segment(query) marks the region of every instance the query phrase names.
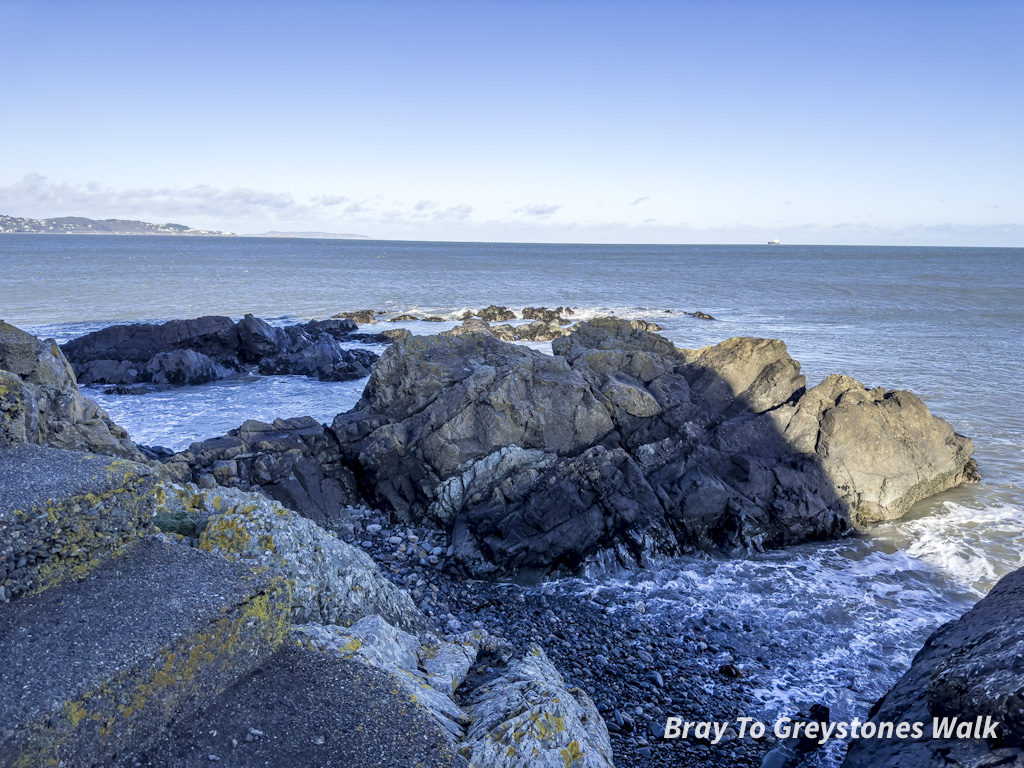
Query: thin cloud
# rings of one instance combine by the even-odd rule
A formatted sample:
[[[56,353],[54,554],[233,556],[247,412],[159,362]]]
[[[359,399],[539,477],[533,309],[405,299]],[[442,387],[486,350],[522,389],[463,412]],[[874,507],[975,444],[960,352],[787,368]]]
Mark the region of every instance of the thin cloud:
[[[647,197],[638,197],[628,205],[634,206],[644,202],[649,202],[651,198]]]
[[[542,218],[550,216],[563,208],[563,205],[539,204],[530,204],[516,209],[512,212],[518,213],[524,216]]]

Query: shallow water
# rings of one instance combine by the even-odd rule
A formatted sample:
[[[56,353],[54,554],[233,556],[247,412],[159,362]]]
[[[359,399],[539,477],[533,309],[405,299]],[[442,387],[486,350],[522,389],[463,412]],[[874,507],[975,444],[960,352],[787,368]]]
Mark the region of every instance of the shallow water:
[[[407,327],[415,333],[435,333],[451,326],[461,312],[490,304],[579,307],[579,317],[607,314],[655,320],[679,346],[697,347],[739,334],[783,338],[813,385],[832,372],[847,373],[869,385],[911,389],[974,442],[984,482],[922,501],[902,520],[877,526],[865,537],[738,560],[685,558],[623,580],[605,579],[598,585],[648,603],[648,610],[709,611],[768,630],[787,660],[773,668],[774,684],[756,692],[764,708],[762,720],[787,711],[795,700],[824,700],[837,720],[861,716],[904,670],[925,638],[938,624],[962,613],[1004,574],[1024,564],[1021,545],[1024,523],[1024,367],[1018,341],[1024,326],[1024,249],[713,246],[598,246],[192,238],[4,236],[0,240],[6,280],[0,285],[0,317],[59,342],[112,322],[253,312],[282,324],[359,308],[444,315],[449,323],[389,323],[369,328]],[[140,442],[180,449],[195,439],[218,435],[248,419],[311,415],[324,422],[356,402],[365,382],[321,383],[298,377],[240,377],[219,383],[139,396],[106,396],[97,387],[88,391]],[[542,588],[590,592],[595,584],[568,580]],[[699,310],[713,314],[716,322],[697,320],[680,313]],[[818,759],[824,764],[838,760],[839,744]]]

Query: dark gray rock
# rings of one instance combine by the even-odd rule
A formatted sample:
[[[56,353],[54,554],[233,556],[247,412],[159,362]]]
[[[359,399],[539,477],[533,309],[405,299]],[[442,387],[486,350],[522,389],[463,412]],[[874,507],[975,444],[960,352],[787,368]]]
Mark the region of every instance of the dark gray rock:
[[[310,417],[274,421],[273,425],[251,420],[222,437],[195,443],[186,450],[171,457],[163,466],[164,473],[177,482],[194,482],[202,487],[208,484],[239,488],[243,490],[258,489],[290,508],[326,527],[331,527],[345,506],[360,503],[362,499],[353,470],[342,461],[337,440],[329,430]]]
[[[368,375],[370,367],[377,358],[376,354],[368,350],[352,350],[341,347],[338,341],[327,333],[322,333],[314,340],[298,349],[263,359],[258,366],[262,374],[281,374],[304,375],[324,381],[344,381],[362,378]]]
[[[492,304],[476,313],[477,317],[486,322],[502,322],[516,319],[516,315],[514,311],[510,310],[506,307]]]
[[[527,307],[523,309],[522,316],[523,319],[539,320],[546,322],[553,322],[567,325],[570,322],[561,316],[566,311],[562,306],[555,309],[548,309],[544,307]]]
[[[68,342],[64,348],[84,383],[126,385],[142,382],[171,385],[199,384],[232,375],[253,365],[266,374],[304,375],[332,382],[364,377],[377,354],[366,350],[349,350],[343,344],[353,340],[356,323],[344,317],[279,328],[249,314],[236,324],[226,317],[206,317],[193,320],[176,320],[160,325],[140,324],[109,327]],[[377,343],[387,343],[392,339],[386,334],[371,340]]]
[[[238,334],[234,323],[230,318],[221,316],[205,316],[189,320],[174,320],[157,325],[147,323],[111,326],[67,342],[62,349],[72,364],[86,363],[95,360],[119,360],[142,364],[148,362],[156,353],[181,349],[193,349],[221,362],[235,359],[238,346]]]
[[[144,368],[147,380],[155,384],[165,384],[178,386],[202,384],[231,375],[232,371],[204,354],[193,350],[177,350],[172,352],[162,352],[153,356]]]
[[[910,669],[872,709],[870,716],[872,722],[924,722],[923,739],[861,739],[852,741],[843,768],[861,768],[896,765],[902,768],[924,768],[934,766],[1020,765],[1024,758],[1024,572],[1023,568],[1004,577],[983,600],[959,619],[942,626],[928,638]],[[999,723],[992,738],[943,738],[934,738],[932,718],[954,718],[974,724],[977,718]]]
[[[290,766],[297,768],[319,768],[323,766],[358,766],[362,768],[391,768],[411,766],[426,768],[466,768],[468,762],[457,753],[451,736],[419,707],[411,705],[407,696],[398,694],[394,676],[336,654],[289,645],[281,649],[270,661],[225,690],[207,711],[181,719],[161,737],[159,743],[137,756],[138,763],[156,768],[179,768],[218,765],[245,768],[257,765]],[[220,758],[211,763],[210,754]]]

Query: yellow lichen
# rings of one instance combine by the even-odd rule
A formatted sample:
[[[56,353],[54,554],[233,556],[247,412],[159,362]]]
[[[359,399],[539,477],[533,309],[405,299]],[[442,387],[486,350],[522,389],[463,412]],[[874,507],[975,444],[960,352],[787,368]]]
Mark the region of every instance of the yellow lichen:
[[[576,740],[569,741],[568,747],[560,750],[562,756],[565,764],[565,768],[573,768],[573,764],[579,762],[584,758],[585,754]]]

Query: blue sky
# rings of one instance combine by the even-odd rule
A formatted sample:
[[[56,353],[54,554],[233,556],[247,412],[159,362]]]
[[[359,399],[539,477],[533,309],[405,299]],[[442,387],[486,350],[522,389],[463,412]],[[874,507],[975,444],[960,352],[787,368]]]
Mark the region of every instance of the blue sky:
[[[1,2],[0,63],[6,86],[0,114],[0,213],[34,217],[66,215],[138,218],[234,231],[303,230],[361,233],[380,238],[581,242],[759,242],[775,236],[789,242],[1024,246],[1024,2],[555,2],[195,3]]]

